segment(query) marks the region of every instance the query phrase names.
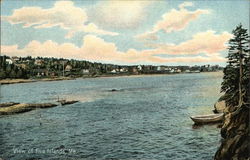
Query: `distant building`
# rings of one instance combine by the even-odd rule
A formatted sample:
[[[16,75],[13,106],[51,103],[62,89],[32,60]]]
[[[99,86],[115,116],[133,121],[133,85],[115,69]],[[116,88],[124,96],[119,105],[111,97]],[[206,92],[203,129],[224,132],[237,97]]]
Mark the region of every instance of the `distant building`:
[[[114,69],[110,72],[112,73],[116,73],[118,72]]]
[[[171,68],[165,67],[164,70],[167,71],[171,71]]]
[[[128,70],[126,68],[122,68],[118,71],[123,72],[127,72]]]
[[[83,74],[89,74],[90,73],[89,69],[84,69],[82,70]]]
[[[71,65],[67,65],[65,68],[66,73],[67,72],[70,72],[72,70],[72,66]]]
[[[142,70],[142,66],[140,65],[136,67],[138,68],[137,69],[140,71]]]
[[[135,67],[133,67],[132,70],[133,73],[138,74],[138,69]]]
[[[35,60],[34,64],[37,65],[42,65],[43,64],[43,60],[38,59],[36,60]]]
[[[34,73],[36,73],[36,76],[39,77],[44,76],[48,76],[49,74],[48,70],[46,69],[36,69],[35,68]]]
[[[16,56],[12,56],[14,57],[11,57],[11,60],[14,62],[16,62],[20,60],[20,58]]]
[[[55,72],[51,72],[49,74],[51,77],[55,77],[57,74]]]
[[[178,69],[174,71],[177,73],[181,73],[181,71],[182,70]]]
[[[168,72],[173,73],[176,71],[173,69],[172,69]]]
[[[11,59],[6,59],[6,63],[11,64],[13,64],[13,60]]]
[[[21,68],[24,69],[28,68],[27,67],[27,65],[22,63],[23,64],[17,64],[15,65]]]

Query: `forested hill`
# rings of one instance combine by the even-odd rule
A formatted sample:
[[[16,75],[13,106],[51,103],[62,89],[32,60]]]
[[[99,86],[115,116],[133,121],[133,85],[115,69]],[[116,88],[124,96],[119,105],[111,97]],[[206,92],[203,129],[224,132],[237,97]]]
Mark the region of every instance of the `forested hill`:
[[[96,76],[110,74],[124,74],[128,75],[133,74],[158,74],[179,73],[183,72],[190,73],[194,72],[197,73],[207,71],[217,71],[223,69],[217,65],[213,66],[208,65],[200,66],[165,66],[141,65],[121,65],[107,64],[91,62],[83,60],[79,60],[58,58],[54,58],[38,57],[34,58],[30,56],[26,57],[16,57],[0,56],[0,79],[13,78],[29,78],[50,77],[69,76],[73,77],[90,76]]]

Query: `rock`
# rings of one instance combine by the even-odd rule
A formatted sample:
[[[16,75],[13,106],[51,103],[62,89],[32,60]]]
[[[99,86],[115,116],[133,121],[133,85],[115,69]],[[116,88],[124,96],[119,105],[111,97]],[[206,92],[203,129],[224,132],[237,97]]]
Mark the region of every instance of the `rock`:
[[[224,113],[225,112],[226,104],[224,100],[223,101],[219,101],[214,104],[214,113]]]
[[[64,147],[66,146],[62,145],[60,146],[54,149],[56,149],[57,150],[66,148]]]
[[[20,104],[16,104],[11,106],[5,107],[1,107],[0,110],[0,115],[7,115],[21,113],[26,112],[39,108],[48,108],[57,106],[56,104],[48,103],[31,104],[22,103]]]
[[[246,105],[236,114],[230,111],[231,110],[235,110],[235,107],[230,107],[229,112],[227,114],[226,112],[225,120],[222,127],[221,131],[221,135],[223,139],[222,143],[215,155],[214,159],[217,160],[249,160],[250,156],[250,151],[249,153],[250,148],[250,144],[249,137],[250,139],[249,130],[249,108],[245,107],[248,105]]]
[[[0,103],[0,107],[9,107],[20,103],[10,102],[6,102],[8,103]]]
[[[78,100],[69,100],[71,101],[65,100],[59,100],[58,102],[62,103],[60,104],[62,105],[66,105],[73,104],[79,102]]]

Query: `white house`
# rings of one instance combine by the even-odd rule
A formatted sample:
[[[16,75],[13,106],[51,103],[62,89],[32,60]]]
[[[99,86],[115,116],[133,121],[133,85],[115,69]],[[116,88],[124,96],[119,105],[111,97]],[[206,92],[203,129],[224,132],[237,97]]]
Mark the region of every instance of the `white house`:
[[[116,73],[118,72],[114,69],[110,72],[112,73]]]
[[[142,66],[140,65],[136,67],[138,68],[137,69],[140,71],[142,70]]]
[[[121,67],[120,72],[127,72],[127,69],[126,68],[122,68]]]
[[[177,73],[181,73],[181,71],[182,70],[178,69],[174,71]]]
[[[37,65],[42,65],[43,64],[43,60],[37,59],[36,59],[34,64]]]
[[[83,74],[89,74],[89,69],[83,69],[82,72],[83,70]]]
[[[157,66],[157,71],[161,71],[161,66]]]
[[[68,72],[72,70],[72,66],[71,65],[67,65],[65,68],[65,71]]]
[[[9,64],[13,64],[13,61],[10,59],[6,59],[6,62]]]

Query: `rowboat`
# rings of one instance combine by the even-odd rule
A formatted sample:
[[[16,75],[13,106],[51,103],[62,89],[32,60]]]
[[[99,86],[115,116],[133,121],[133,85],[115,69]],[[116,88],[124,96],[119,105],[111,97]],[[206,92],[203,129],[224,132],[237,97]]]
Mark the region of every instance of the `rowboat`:
[[[223,113],[219,113],[221,114],[213,114],[203,115],[193,116],[189,117],[196,123],[194,124],[199,124],[212,123],[221,122],[223,119]]]

